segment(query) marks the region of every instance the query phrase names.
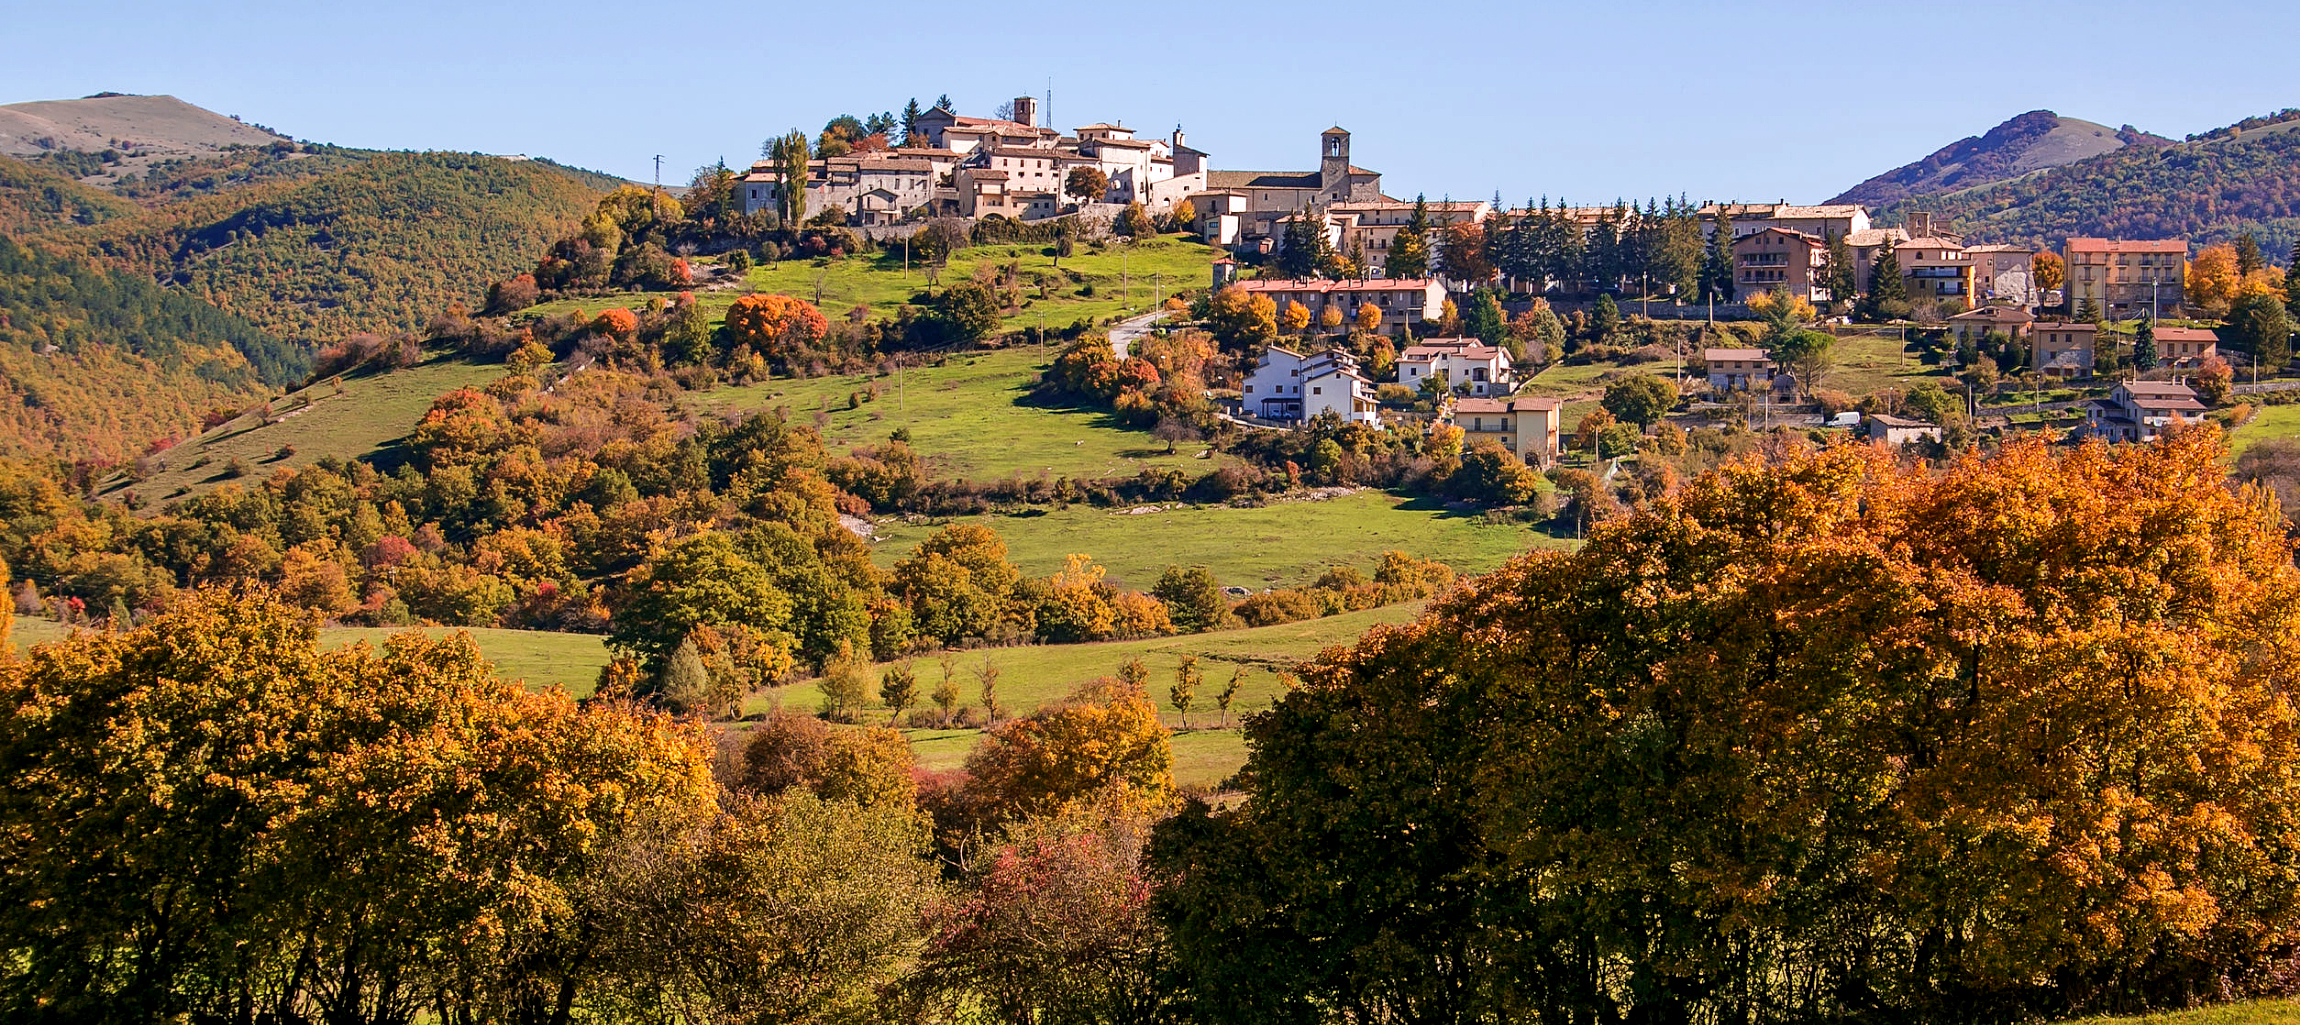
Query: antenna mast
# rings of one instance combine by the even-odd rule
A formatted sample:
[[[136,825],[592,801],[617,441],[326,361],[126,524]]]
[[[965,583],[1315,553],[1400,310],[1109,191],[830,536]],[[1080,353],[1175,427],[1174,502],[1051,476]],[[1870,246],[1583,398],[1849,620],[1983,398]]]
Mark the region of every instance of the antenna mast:
[[[662,186],[661,179],[661,164],[663,159],[663,155],[658,154],[653,157],[654,165],[654,186],[657,192],[661,191]]]

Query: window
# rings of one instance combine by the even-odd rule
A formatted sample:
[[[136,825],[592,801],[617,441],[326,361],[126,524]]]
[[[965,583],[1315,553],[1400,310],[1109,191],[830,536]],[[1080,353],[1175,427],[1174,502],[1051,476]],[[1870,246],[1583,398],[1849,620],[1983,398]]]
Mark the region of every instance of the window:
[[[1322,394],[1322,387],[1312,387],[1312,394]]]

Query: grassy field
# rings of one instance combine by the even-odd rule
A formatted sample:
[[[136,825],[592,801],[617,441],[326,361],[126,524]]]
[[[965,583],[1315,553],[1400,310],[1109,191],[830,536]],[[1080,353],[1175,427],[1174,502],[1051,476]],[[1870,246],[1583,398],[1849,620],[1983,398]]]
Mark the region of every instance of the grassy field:
[[[2194,1010],[2129,1016],[2088,1018],[2071,1021],[2064,1025],[2300,1025],[2300,1002],[2288,1000],[2263,1000]]]
[[[689,407],[721,413],[753,413],[785,407],[800,422],[823,412],[820,429],[830,450],[841,453],[857,445],[884,443],[897,427],[909,428],[912,448],[926,458],[931,477],[977,480],[1044,476],[1089,479],[1132,476],[1149,467],[1179,467],[1199,476],[1220,464],[1199,457],[1205,446],[1183,445],[1172,455],[1145,432],[1126,429],[1104,412],[1041,406],[1027,402],[1029,391],[1046,365],[1034,346],[951,356],[942,365],[906,370],[891,376],[839,376],[799,380],[779,379],[759,385],[722,388],[684,398]],[[881,388],[878,399],[846,409],[849,394],[866,393],[874,382]]]
[[[593,635],[481,628],[431,628],[421,631],[432,636],[445,636],[462,629],[469,632],[500,675],[538,690],[558,685],[577,697],[588,696],[595,687],[598,671],[609,661],[603,638]],[[71,629],[50,619],[15,616],[10,639],[19,650],[67,637]],[[319,636],[323,646],[340,647],[364,641],[377,645],[403,628],[325,627]]]
[[[2264,440],[2300,438],[2300,404],[2258,406],[2252,419],[2234,432],[2230,440],[2231,455],[2239,455],[2252,445]]]
[[[1148,689],[1168,726],[1179,730],[1174,739],[1176,780],[1185,785],[1212,786],[1235,772],[1245,759],[1243,736],[1235,727],[1239,716],[1268,708],[1281,693],[1277,673],[1333,645],[1350,643],[1376,626],[1407,622],[1419,614],[1418,602],[1292,624],[1136,641],[1002,648],[952,654],[952,667],[967,706],[979,707],[979,685],[973,672],[988,660],[999,669],[998,701],[1011,712],[1026,712],[1060,699],[1082,683],[1113,674],[1129,658],[1141,658],[1151,674]],[[936,769],[957,767],[980,738],[978,730],[906,730],[921,765]],[[1183,655],[1197,655],[1204,677],[1186,731],[1167,695]],[[820,690],[810,681],[752,698],[745,711],[756,716],[779,706],[795,712],[814,712],[821,702]],[[1228,729],[1219,728],[1214,696],[1238,669],[1246,671]],[[942,681],[942,666],[932,657],[913,661],[923,691],[931,693]]]
[[[131,491],[155,503],[199,493],[232,479],[230,467],[235,459],[246,469],[247,480],[259,480],[281,465],[305,465],[327,457],[350,459],[369,455],[410,432],[438,397],[457,388],[482,384],[504,374],[501,365],[472,363],[459,357],[439,356],[411,368],[388,372],[346,377],[341,393],[325,382],[274,401],[270,424],[255,415],[242,415],[164,453],[164,468],[144,481],[129,483],[124,476],[107,483],[107,492],[115,495]],[[292,454],[281,458],[282,448],[292,448]]]
[[[1487,524],[1475,516],[1451,512],[1431,501],[1365,490],[1321,501],[1280,501],[1258,508],[1174,505],[1118,510],[1085,507],[965,518],[995,528],[1007,540],[1011,559],[1027,573],[1043,577],[1061,569],[1069,553],[1091,554],[1121,585],[1147,590],[1168,565],[1209,566],[1223,585],[1256,588],[1307,584],[1333,565],[1352,565],[1369,574],[1382,552],[1392,549],[1445,562],[1463,573],[1483,573],[1532,546],[1567,544],[1519,526]],[[874,546],[874,556],[885,566],[903,557],[943,524],[888,521],[879,526],[883,539]]]
[[[839,316],[858,305],[869,307],[872,317],[890,316],[904,303],[924,302],[927,291],[970,279],[979,265],[1002,269],[1017,262],[1023,287],[1021,306],[1004,321],[1009,330],[1039,325],[1057,329],[1082,318],[1092,321],[1151,308],[1166,296],[1208,288],[1211,263],[1221,252],[1178,235],[1103,247],[1080,246],[1056,268],[1051,245],[1017,243],[971,247],[956,251],[931,287],[923,264],[905,270],[902,249],[830,259],[792,259],[752,267],[743,288],[706,290],[696,294],[715,323],[745,290],[794,295],[816,303],[829,316]],[[525,312],[543,314],[644,305],[650,293],[617,293],[547,302]]]

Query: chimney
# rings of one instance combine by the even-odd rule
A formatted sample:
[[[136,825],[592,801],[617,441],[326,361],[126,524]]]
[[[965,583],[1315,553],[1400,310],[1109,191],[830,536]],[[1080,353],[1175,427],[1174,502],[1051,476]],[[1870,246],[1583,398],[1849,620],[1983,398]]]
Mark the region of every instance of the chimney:
[[[1184,145],[1185,136],[1181,128],[1178,124],[1173,132],[1171,141],[1173,149],[1179,151]]]
[[[1020,96],[1015,98],[1013,102],[1014,112],[1014,120],[1023,125],[1037,127],[1037,98],[1029,96]]]

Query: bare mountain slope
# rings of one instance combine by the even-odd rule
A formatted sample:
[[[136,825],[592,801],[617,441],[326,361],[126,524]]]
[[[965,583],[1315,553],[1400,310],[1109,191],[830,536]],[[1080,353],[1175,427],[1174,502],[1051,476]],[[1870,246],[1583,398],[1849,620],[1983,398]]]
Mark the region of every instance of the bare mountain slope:
[[[280,140],[283,136],[206,110],[171,96],[112,95],[70,100],[35,101],[0,106],[0,154],[32,155],[59,150],[98,152],[106,149],[164,151],[174,155],[213,153],[235,145],[263,146]]]
[[[2036,110],[2012,118],[1982,135],[1957,141],[1916,162],[1875,177],[1831,199],[1830,203],[1862,203],[1876,209],[1903,200],[1981,187],[2043,169],[2059,167],[2136,144],[2165,145],[2171,141],[2131,128],[2112,129],[2095,123],[2061,116],[2049,110]]]

